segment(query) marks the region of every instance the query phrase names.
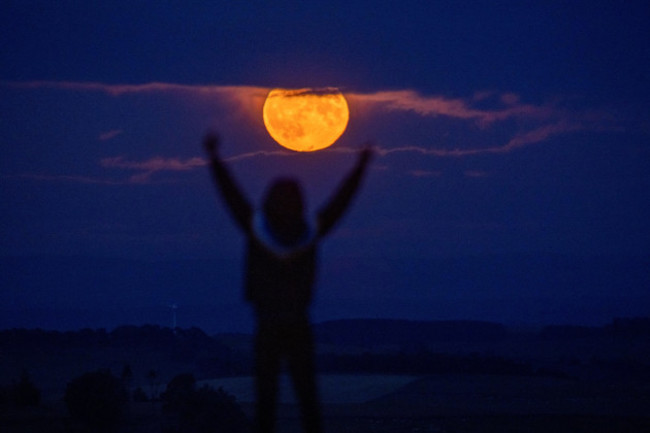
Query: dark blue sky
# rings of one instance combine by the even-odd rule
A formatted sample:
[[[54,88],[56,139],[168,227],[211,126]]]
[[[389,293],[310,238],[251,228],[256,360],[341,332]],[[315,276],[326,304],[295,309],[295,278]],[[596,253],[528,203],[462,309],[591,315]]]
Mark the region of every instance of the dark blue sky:
[[[2,203],[0,255],[134,258],[150,261],[241,256],[241,238],[214,194],[200,148],[201,136],[210,128],[222,132],[224,154],[253,200],[258,202],[267,182],[278,174],[292,174],[302,179],[311,209],[323,202],[355,160],[351,154],[368,138],[375,142],[378,154],[355,205],[324,246],[322,262],[339,263],[351,257],[387,269],[415,259],[511,254],[647,256],[650,245],[650,143],[650,42],[649,11],[646,2],[521,2],[346,1],[310,2],[142,2],[4,1],[0,7],[0,199]],[[264,131],[260,106],[269,88],[337,86],[346,94],[352,112],[348,130],[330,150],[309,155],[285,154]],[[5,286],[4,300],[20,288]]]

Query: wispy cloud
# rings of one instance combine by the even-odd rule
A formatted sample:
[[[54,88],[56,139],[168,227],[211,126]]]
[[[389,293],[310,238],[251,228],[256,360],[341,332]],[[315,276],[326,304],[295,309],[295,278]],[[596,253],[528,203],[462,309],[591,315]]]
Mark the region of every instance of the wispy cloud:
[[[435,177],[439,177],[442,175],[442,171],[424,170],[410,170],[409,174],[415,177],[426,178]]]
[[[121,156],[115,157],[104,158],[100,160],[100,166],[107,168],[119,169],[136,172],[129,177],[129,183],[148,183],[154,173],[167,171],[176,172],[189,171],[206,165],[206,162],[203,158],[195,157],[183,160],[176,158],[165,158],[157,156],[143,161],[134,161],[128,160]]]
[[[225,162],[235,162],[241,160],[262,156],[267,157],[271,156],[282,157],[289,157],[298,155],[297,152],[281,150],[273,151],[267,151],[263,150],[261,151],[256,151],[243,153],[224,158]]]
[[[473,178],[481,178],[485,177],[489,175],[488,172],[479,170],[465,170],[463,174],[468,177]]]
[[[485,126],[500,121],[516,117],[542,119],[546,119],[554,116],[554,109],[550,106],[527,104],[521,103],[517,95],[510,93],[503,94],[498,98],[503,106],[492,109],[480,109],[473,106],[477,101],[485,100],[490,93],[486,93],[471,100],[456,98],[450,98],[438,95],[430,96],[424,96],[413,90],[398,90],[394,91],[380,91],[372,93],[351,93],[346,95],[350,100],[365,106],[391,111],[409,111],[422,116],[443,116],[456,119],[471,120]]]
[[[524,146],[541,142],[553,136],[590,129],[588,125],[582,125],[578,123],[564,122],[560,122],[541,126],[532,130],[518,133],[512,138],[504,144],[489,147],[473,148],[458,148],[448,149],[431,147],[426,145],[418,146],[414,145],[394,147],[378,147],[374,150],[381,156],[402,153],[412,153],[431,156],[446,157],[463,157],[484,154],[492,154],[507,153]]]
[[[401,154],[409,154],[450,158],[457,158],[487,154],[502,154],[516,151],[527,146],[541,144],[553,137],[577,132],[613,129],[616,123],[612,116],[605,112],[594,110],[580,110],[558,98],[548,103],[537,104],[524,102],[522,96],[510,92],[480,91],[466,98],[422,94],[411,89],[360,93],[352,91],[343,93],[356,112],[371,118],[376,114],[389,115],[396,112],[411,113],[424,119],[454,120],[456,126],[472,132],[473,136],[463,142],[442,142],[432,134],[428,140],[426,133],[419,133],[417,142],[405,133],[401,142],[384,142],[378,137],[380,144],[374,147],[377,154],[384,157]],[[199,101],[203,98],[225,104],[228,108],[245,107],[254,116],[260,115],[262,104],[270,89],[258,86],[196,85],[156,82],[137,84],[110,84],[98,82],[51,81],[10,82],[4,81],[0,86],[18,89],[51,89],[75,92],[95,92],[118,98],[130,94],[175,95],[190,101]],[[141,161],[133,161],[123,156],[102,159],[99,163],[102,168],[129,172],[128,183],[151,183],[154,173],[190,171],[206,165],[205,160],[199,157],[185,159],[157,156]],[[260,157],[287,157],[297,153],[279,149],[250,151],[230,156],[227,160],[231,162]],[[99,133],[99,141],[108,141],[124,133],[120,128]],[[356,153],[360,148],[338,145],[326,150],[330,152]],[[434,170],[411,170],[413,176],[422,177],[438,175]],[[102,183],[88,178],[69,176],[67,180]]]
[[[187,171],[206,164],[204,159],[197,157],[190,158],[185,160],[181,160],[177,158],[164,158],[157,156],[141,162],[127,160],[121,156],[116,157],[103,158],[99,163],[104,167],[136,170],[156,172],[157,171]]]
[[[555,125],[553,133],[560,133],[558,125],[568,126],[567,132],[576,130],[576,123],[580,123],[582,129],[594,124],[612,120],[611,116],[605,113],[595,111],[583,112],[562,108],[557,102],[541,104],[524,103],[519,95],[509,92],[502,93],[491,91],[476,92],[471,98],[454,98],[441,95],[424,95],[412,89],[404,89],[363,93],[351,91],[343,93],[350,103],[356,105],[361,110],[377,110],[399,112],[410,112],[423,117],[444,117],[472,122],[483,127],[488,127],[496,123],[511,119],[521,119],[538,123],[536,129],[540,124]],[[34,89],[54,89],[85,92],[98,92],[117,97],[130,94],[173,94],[191,96],[207,96],[223,98],[225,102],[237,101],[242,103],[261,107],[270,89],[266,87],[242,85],[201,85],[154,82],[138,84],[110,84],[98,82],[54,81],[37,81],[15,82],[2,81],[0,85],[13,88]],[[110,138],[120,133],[119,129],[102,134]]]
[[[515,120],[517,126],[499,130],[512,130],[507,141],[486,146],[477,144],[482,142],[480,133],[475,141],[454,147],[424,142],[377,148],[377,152],[383,156],[402,153],[407,153],[443,157],[462,157],[486,154],[508,153],[529,145],[541,143],[552,137],[582,131],[592,131],[613,130],[617,128],[614,116],[607,112],[590,109],[581,110],[563,107],[559,101],[538,105],[522,102],[520,96],[514,93],[478,92],[471,98],[450,98],[438,95],[426,96],[412,90],[399,90],[395,91],[380,91],[372,93],[350,93],[348,98],[369,110],[376,110],[386,112],[411,112],[424,118],[445,118],[468,122],[479,127],[483,134],[489,133],[507,121]],[[493,108],[476,108],[488,106]]]
[[[86,184],[113,185],[121,185],[127,183],[126,181],[114,180],[103,178],[89,176],[73,175],[56,175],[37,173],[22,173],[24,174],[10,175],[4,175],[3,178],[16,179],[23,179],[37,181],[60,182],[68,182]]]
[[[94,92],[103,93],[115,97],[133,94],[175,94],[181,96],[219,96],[240,102],[247,103],[255,102],[261,105],[269,90],[264,87],[240,85],[199,85],[155,82],[136,84],[112,84],[97,82],[57,81],[27,81],[23,82],[7,81],[0,82],[1,86],[23,89],[53,89],[82,92]]]
[[[185,172],[197,169],[201,169],[208,164],[208,160],[200,157],[194,157],[185,159],[173,158],[165,158],[157,156],[141,161],[128,160],[122,156],[102,158],[99,163],[102,167],[110,169],[116,169],[133,173],[128,178],[124,183],[141,184],[152,183],[152,176],[157,173],[162,172]],[[258,151],[243,153],[224,158],[224,161],[230,163],[238,161],[262,156],[289,157],[297,155],[297,153],[287,151],[280,150],[276,151]]]
[[[193,93],[207,93],[236,91],[240,91],[244,89],[264,89],[259,87],[249,86],[198,85],[159,82],[155,82],[136,84],[112,84],[97,82],[57,81],[5,81],[1,83],[7,87],[22,88],[29,88],[33,89],[44,88],[77,91],[87,91],[102,92],[114,96],[120,96],[125,94],[138,93],[186,92]]]
[[[123,133],[123,130],[119,129],[114,129],[116,130],[112,130],[101,133],[98,138],[101,141],[106,141],[110,140]]]
[[[444,116],[456,119],[471,120],[483,125],[518,117],[525,118],[547,119],[557,115],[557,108],[551,105],[538,105],[522,103],[520,96],[513,93],[477,92],[472,99],[454,98],[437,95],[423,95],[414,90],[406,89],[402,90],[380,91],[368,93],[343,92],[351,104],[356,104],[364,108],[372,108],[393,111],[409,111],[422,116]],[[254,100],[261,104],[270,90],[268,87],[240,85],[198,85],[156,82],[137,84],[110,84],[98,82],[54,81],[41,81],[9,82],[0,82],[5,87],[29,89],[53,89],[88,92],[98,92],[117,97],[129,94],[170,93],[181,95],[200,95],[219,96],[249,101]],[[477,108],[476,104],[490,98],[497,100],[503,105],[494,109]]]

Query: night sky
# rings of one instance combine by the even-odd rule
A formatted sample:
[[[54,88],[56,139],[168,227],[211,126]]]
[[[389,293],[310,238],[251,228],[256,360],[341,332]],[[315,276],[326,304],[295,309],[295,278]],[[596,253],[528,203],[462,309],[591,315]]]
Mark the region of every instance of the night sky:
[[[648,260],[650,243],[650,9],[645,1],[488,1],[343,1],[319,2],[151,2],[3,1],[0,7],[0,255],[2,259],[1,326],[91,327],[152,320],[167,325],[168,305],[177,303],[180,326],[197,325],[216,330],[244,327],[248,311],[240,297],[243,239],[216,195],[200,142],[206,130],[218,131],[223,141],[222,153],[253,202],[258,204],[268,182],[280,174],[300,178],[312,211],[324,202],[355,162],[355,154],[369,139],[377,152],[356,201],[323,247],[315,319],[351,317],[602,323],[616,316],[650,315]],[[266,94],[273,87],[299,88],[337,86],[348,99],[351,115],[347,131],[329,150],[306,154],[283,150],[265,131],[260,110]],[[210,322],[213,309],[222,319]]]

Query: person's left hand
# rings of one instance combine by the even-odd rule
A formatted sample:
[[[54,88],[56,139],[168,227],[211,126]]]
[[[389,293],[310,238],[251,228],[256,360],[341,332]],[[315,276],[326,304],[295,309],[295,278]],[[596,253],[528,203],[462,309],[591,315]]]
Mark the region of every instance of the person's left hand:
[[[362,151],[360,153],[359,160],[360,164],[364,165],[368,163],[375,153],[373,149],[372,143],[368,142],[366,142],[364,147]]]

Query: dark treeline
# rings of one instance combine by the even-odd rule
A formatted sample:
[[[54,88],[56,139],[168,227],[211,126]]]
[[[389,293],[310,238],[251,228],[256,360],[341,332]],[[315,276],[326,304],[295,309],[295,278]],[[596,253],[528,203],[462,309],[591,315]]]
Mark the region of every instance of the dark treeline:
[[[418,353],[390,353],[378,354],[366,353],[359,355],[344,355],[326,354],[319,357],[319,370],[323,373],[354,374],[391,374],[402,375],[466,374],[505,375],[512,375],[517,376],[542,374],[547,375],[551,373],[547,371],[542,372],[534,370],[530,364],[493,356],[484,356],[476,354],[464,355],[456,355],[423,351]]]
[[[567,325],[563,326],[559,325],[546,326],[541,332],[541,336],[545,338],[577,338],[609,335],[624,337],[629,336],[650,335],[650,317],[640,317],[638,318],[616,318],[609,324],[603,327],[595,327]]]
[[[566,363],[608,364],[625,361],[627,366],[634,364],[648,370],[649,348],[639,357],[631,357],[618,350],[621,342],[631,341],[630,347],[637,347],[636,341],[650,337],[650,318],[616,319],[603,327],[567,326],[549,326],[525,336],[516,335],[502,324],[470,321],[433,321],[427,322],[400,320],[343,320],[327,322],[315,325],[314,329],[319,346],[329,348],[318,353],[318,367],[322,373],[385,374],[497,374],[520,375],[540,374],[539,366],[533,368],[528,361],[505,352],[494,351],[502,342],[504,347],[523,344],[529,347],[569,348],[572,354]],[[192,366],[192,371],[199,379],[252,374],[252,349],[249,336],[243,336],[237,345],[229,345],[219,336],[209,336],[198,328],[172,329],[155,325],[139,326],[120,326],[111,331],[103,329],[64,332],[35,329],[12,329],[0,331],[0,351],[6,355],[19,354],[23,360],[37,355],[47,359],[49,353],[63,352],[106,353],[103,349],[109,348],[127,362],[137,362],[130,358],[143,350],[160,355],[160,359],[166,359]],[[583,358],[573,349],[575,340],[590,340],[589,346],[581,345],[581,351],[606,345],[596,352],[585,353]],[[565,355],[553,352],[552,357],[561,358]],[[556,374],[548,371],[542,374]]]
[[[227,348],[197,327],[185,329],[178,328],[174,330],[156,325],[150,325],[136,326],[127,325],[118,327],[111,331],[102,328],[98,329],[82,329],[78,331],[49,331],[41,329],[9,329],[0,331],[0,344],[10,344],[14,347],[37,345],[51,345],[61,347],[127,347],[138,346],[153,350],[167,350],[171,347],[180,347],[191,352],[202,350],[223,350]]]
[[[135,348],[160,354],[160,358],[179,362],[194,363],[198,376],[213,377],[249,373],[244,371],[232,350],[227,346],[195,327],[187,329],[173,329],[156,325],[130,326],[119,326],[110,332],[104,329],[86,329],[65,332],[36,329],[12,329],[0,331],[0,350],[5,349],[5,353],[46,353],[80,350],[90,352],[94,350],[113,349],[115,353],[125,353]]]
[[[394,346],[401,350],[418,349],[429,343],[444,342],[497,342],[507,338],[512,334],[504,324],[479,321],[417,321],[390,319],[346,319],[324,322],[313,326],[319,343],[363,347]],[[224,352],[230,349],[197,327],[173,329],[156,325],[124,325],[111,330],[86,328],[76,331],[58,331],[38,329],[12,329],[0,330],[0,345],[17,348],[38,345],[52,345],[60,347],[131,347],[136,346],[158,351],[181,350],[190,355],[205,351]],[[599,336],[625,336],[650,335],[650,317],[636,318],[618,318],[604,326],[550,325],[542,328],[536,336],[543,339],[566,339]]]
[[[369,349],[385,347],[392,347],[402,351],[417,351],[428,345],[439,343],[496,343],[511,338],[513,333],[504,324],[480,321],[418,321],[383,319],[351,319],[324,322],[314,327],[319,343],[347,346],[363,347]],[[529,338],[544,340],[554,339],[567,340],[578,338],[600,337],[624,338],[645,335],[650,336],[650,317],[616,318],[611,323],[603,326],[555,325],[544,326],[540,331],[530,333]]]
[[[416,350],[425,345],[436,342],[492,342],[502,340],[508,336],[507,328],[503,324],[480,321],[418,321],[383,319],[348,319],[324,322],[315,326],[315,332],[319,342],[326,344],[346,345],[363,347],[384,346],[395,346],[405,350]]]
[[[38,345],[42,346],[73,347],[82,347],[86,348],[103,347],[121,348],[126,347],[139,347],[157,351],[167,351],[186,352],[190,357],[198,352],[212,351],[217,352],[227,351],[228,348],[206,334],[201,329],[194,327],[187,329],[173,329],[154,325],[145,325],[141,326],[120,326],[109,332],[104,329],[84,329],[77,331],[69,331],[63,332],[38,329],[13,329],[0,331],[0,344],[6,344],[16,348]]]
[[[12,344],[16,346],[38,344],[52,344],[61,346],[83,346],[87,347],[100,346],[112,346],[117,347],[130,346],[135,344],[156,350],[165,349],[180,342],[188,343],[192,345],[206,345],[210,347],[217,343],[199,328],[179,329],[174,330],[170,328],[154,325],[134,326],[126,325],[118,327],[111,331],[102,328],[98,329],[85,328],[78,331],[54,331],[38,329],[11,329],[0,331],[0,342]]]

